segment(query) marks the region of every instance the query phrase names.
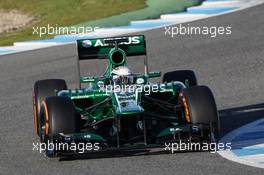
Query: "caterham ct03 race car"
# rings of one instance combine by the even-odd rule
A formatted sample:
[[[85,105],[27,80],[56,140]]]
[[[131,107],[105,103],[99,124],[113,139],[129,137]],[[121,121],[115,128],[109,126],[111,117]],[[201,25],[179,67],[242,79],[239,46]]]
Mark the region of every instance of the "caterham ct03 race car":
[[[40,137],[40,142],[48,145],[45,149],[46,155],[50,157],[61,156],[83,153],[97,153],[101,151],[126,150],[131,150],[139,148],[145,149],[154,148],[163,148],[165,143],[180,142],[209,142],[207,143],[217,142],[219,135],[219,125],[218,112],[212,92],[207,86],[203,86],[197,85],[196,77],[193,71],[189,70],[181,70],[168,72],[163,75],[162,82],[152,83],[150,78],[160,77],[162,72],[149,72],[148,67],[145,37],[142,35],[135,36],[127,36],[107,38],[87,39],[77,40],[79,81],[79,87],[76,89],[68,89],[65,80],[59,79],[50,79],[40,80],[35,82],[33,92],[34,124],[37,135]],[[85,76],[80,76],[80,60],[89,60],[91,59],[104,59],[108,62],[106,70],[102,76],[95,77]],[[127,59],[137,59],[139,55],[144,58],[144,70],[140,73],[132,73],[127,63]],[[83,147],[87,143],[91,144],[83,151],[79,151],[84,148],[75,146],[81,143]]]

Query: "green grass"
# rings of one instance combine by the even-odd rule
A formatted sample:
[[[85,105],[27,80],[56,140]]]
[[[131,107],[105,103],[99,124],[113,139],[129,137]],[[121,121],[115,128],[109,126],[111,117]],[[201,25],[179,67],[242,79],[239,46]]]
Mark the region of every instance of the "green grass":
[[[47,25],[61,27],[73,26],[78,27],[84,26],[89,27],[108,27],[126,25],[132,20],[138,20],[154,18],[158,18],[163,13],[169,13],[182,12],[188,7],[197,5],[204,0],[168,0],[164,1],[158,0],[0,0],[0,10],[6,10],[6,11],[15,9],[22,12],[37,18],[36,22],[24,28],[14,32],[0,34],[0,45],[11,45],[15,42],[20,41],[45,39],[54,37],[51,35],[43,35],[40,39],[40,35],[33,35],[33,27],[47,27]]]
[[[129,24],[130,21],[159,18],[161,14],[166,14],[173,13],[182,12],[186,10],[186,8],[197,5],[198,5],[204,0],[168,0],[164,1],[160,0],[147,0],[146,2],[147,6],[146,8],[133,11],[118,15],[112,16],[102,19],[85,22],[77,25],[75,26],[84,26],[103,27],[124,26]]]
[[[32,35],[33,30],[32,27],[35,26],[47,26],[47,24],[54,25],[58,24],[58,26],[68,26],[79,23],[88,21],[95,20],[135,10],[144,8],[146,5],[144,0],[42,0],[0,0],[0,10],[6,10],[6,11],[14,9],[18,10],[29,15],[36,16],[38,20],[33,24],[14,32],[0,34],[0,45],[12,45],[13,42],[20,41],[39,39],[38,35]],[[40,39],[48,38],[52,38],[54,36],[48,35],[45,36]]]

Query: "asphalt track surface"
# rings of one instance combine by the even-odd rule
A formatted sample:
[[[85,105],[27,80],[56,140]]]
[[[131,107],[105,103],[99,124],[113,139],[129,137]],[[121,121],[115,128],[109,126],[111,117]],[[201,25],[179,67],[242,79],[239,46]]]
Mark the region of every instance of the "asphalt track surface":
[[[0,109],[1,113],[0,130],[0,174],[74,174],[153,174],[229,174],[264,174],[264,170],[243,165],[226,160],[218,155],[205,152],[168,154],[140,156],[94,159],[85,159],[70,161],[60,161],[56,159],[49,159],[33,150],[32,142],[36,142],[37,138],[33,130],[33,120],[31,94],[34,81],[39,79],[50,78],[65,78],[71,88],[76,87],[76,51],[74,45],[67,45],[5,56],[0,57]],[[264,61],[264,19],[264,5],[230,14],[194,22],[191,24],[197,26],[226,26],[231,25],[233,29],[232,35],[211,38],[207,36],[181,36],[173,38],[164,35],[164,29],[160,29],[144,32],[146,36],[149,56],[149,62],[151,70],[171,71],[177,69],[193,69],[197,74],[200,84],[206,84],[211,88],[215,96],[220,113],[222,127],[222,135],[240,126],[264,116],[264,73],[263,69]],[[103,71],[102,61],[92,61],[84,71],[91,74]]]

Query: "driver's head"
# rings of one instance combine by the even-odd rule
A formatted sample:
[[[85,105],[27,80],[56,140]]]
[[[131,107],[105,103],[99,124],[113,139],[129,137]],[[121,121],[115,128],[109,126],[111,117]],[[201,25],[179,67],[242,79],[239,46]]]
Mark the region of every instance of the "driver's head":
[[[113,80],[115,84],[123,85],[126,84],[132,84],[133,82],[133,76],[131,75],[131,71],[128,67],[124,66],[120,66],[116,67],[112,70]]]

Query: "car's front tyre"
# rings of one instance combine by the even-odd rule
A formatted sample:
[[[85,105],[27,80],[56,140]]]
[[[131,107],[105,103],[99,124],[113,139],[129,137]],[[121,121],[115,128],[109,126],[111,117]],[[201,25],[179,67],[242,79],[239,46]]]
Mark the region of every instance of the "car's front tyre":
[[[53,97],[47,97],[42,103],[41,109],[40,112],[40,127],[41,125],[40,134],[41,142],[46,144],[46,154],[48,157],[52,157],[56,156],[56,149],[48,149],[51,143],[52,145],[53,143],[53,137],[61,133],[65,134],[69,134],[76,133],[80,132],[80,116],[76,113],[74,105],[70,98],[66,97],[63,97],[55,96]]]
[[[43,80],[40,80],[35,82],[33,90],[33,102],[34,120],[34,127],[36,132],[39,137],[40,135],[40,122],[39,116],[42,102],[46,97],[50,96],[54,96],[56,91],[65,90],[67,89],[67,86],[65,80],[59,79],[47,79]]]
[[[220,127],[218,113],[214,97],[210,89],[206,86],[195,86],[188,88],[184,89],[182,94],[181,95],[181,102],[184,108],[184,112],[186,123],[190,124],[197,127],[201,130],[205,136],[206,137],[210,137],[211,140],[214,136],[214,139],[219,140],[219,133]]]

